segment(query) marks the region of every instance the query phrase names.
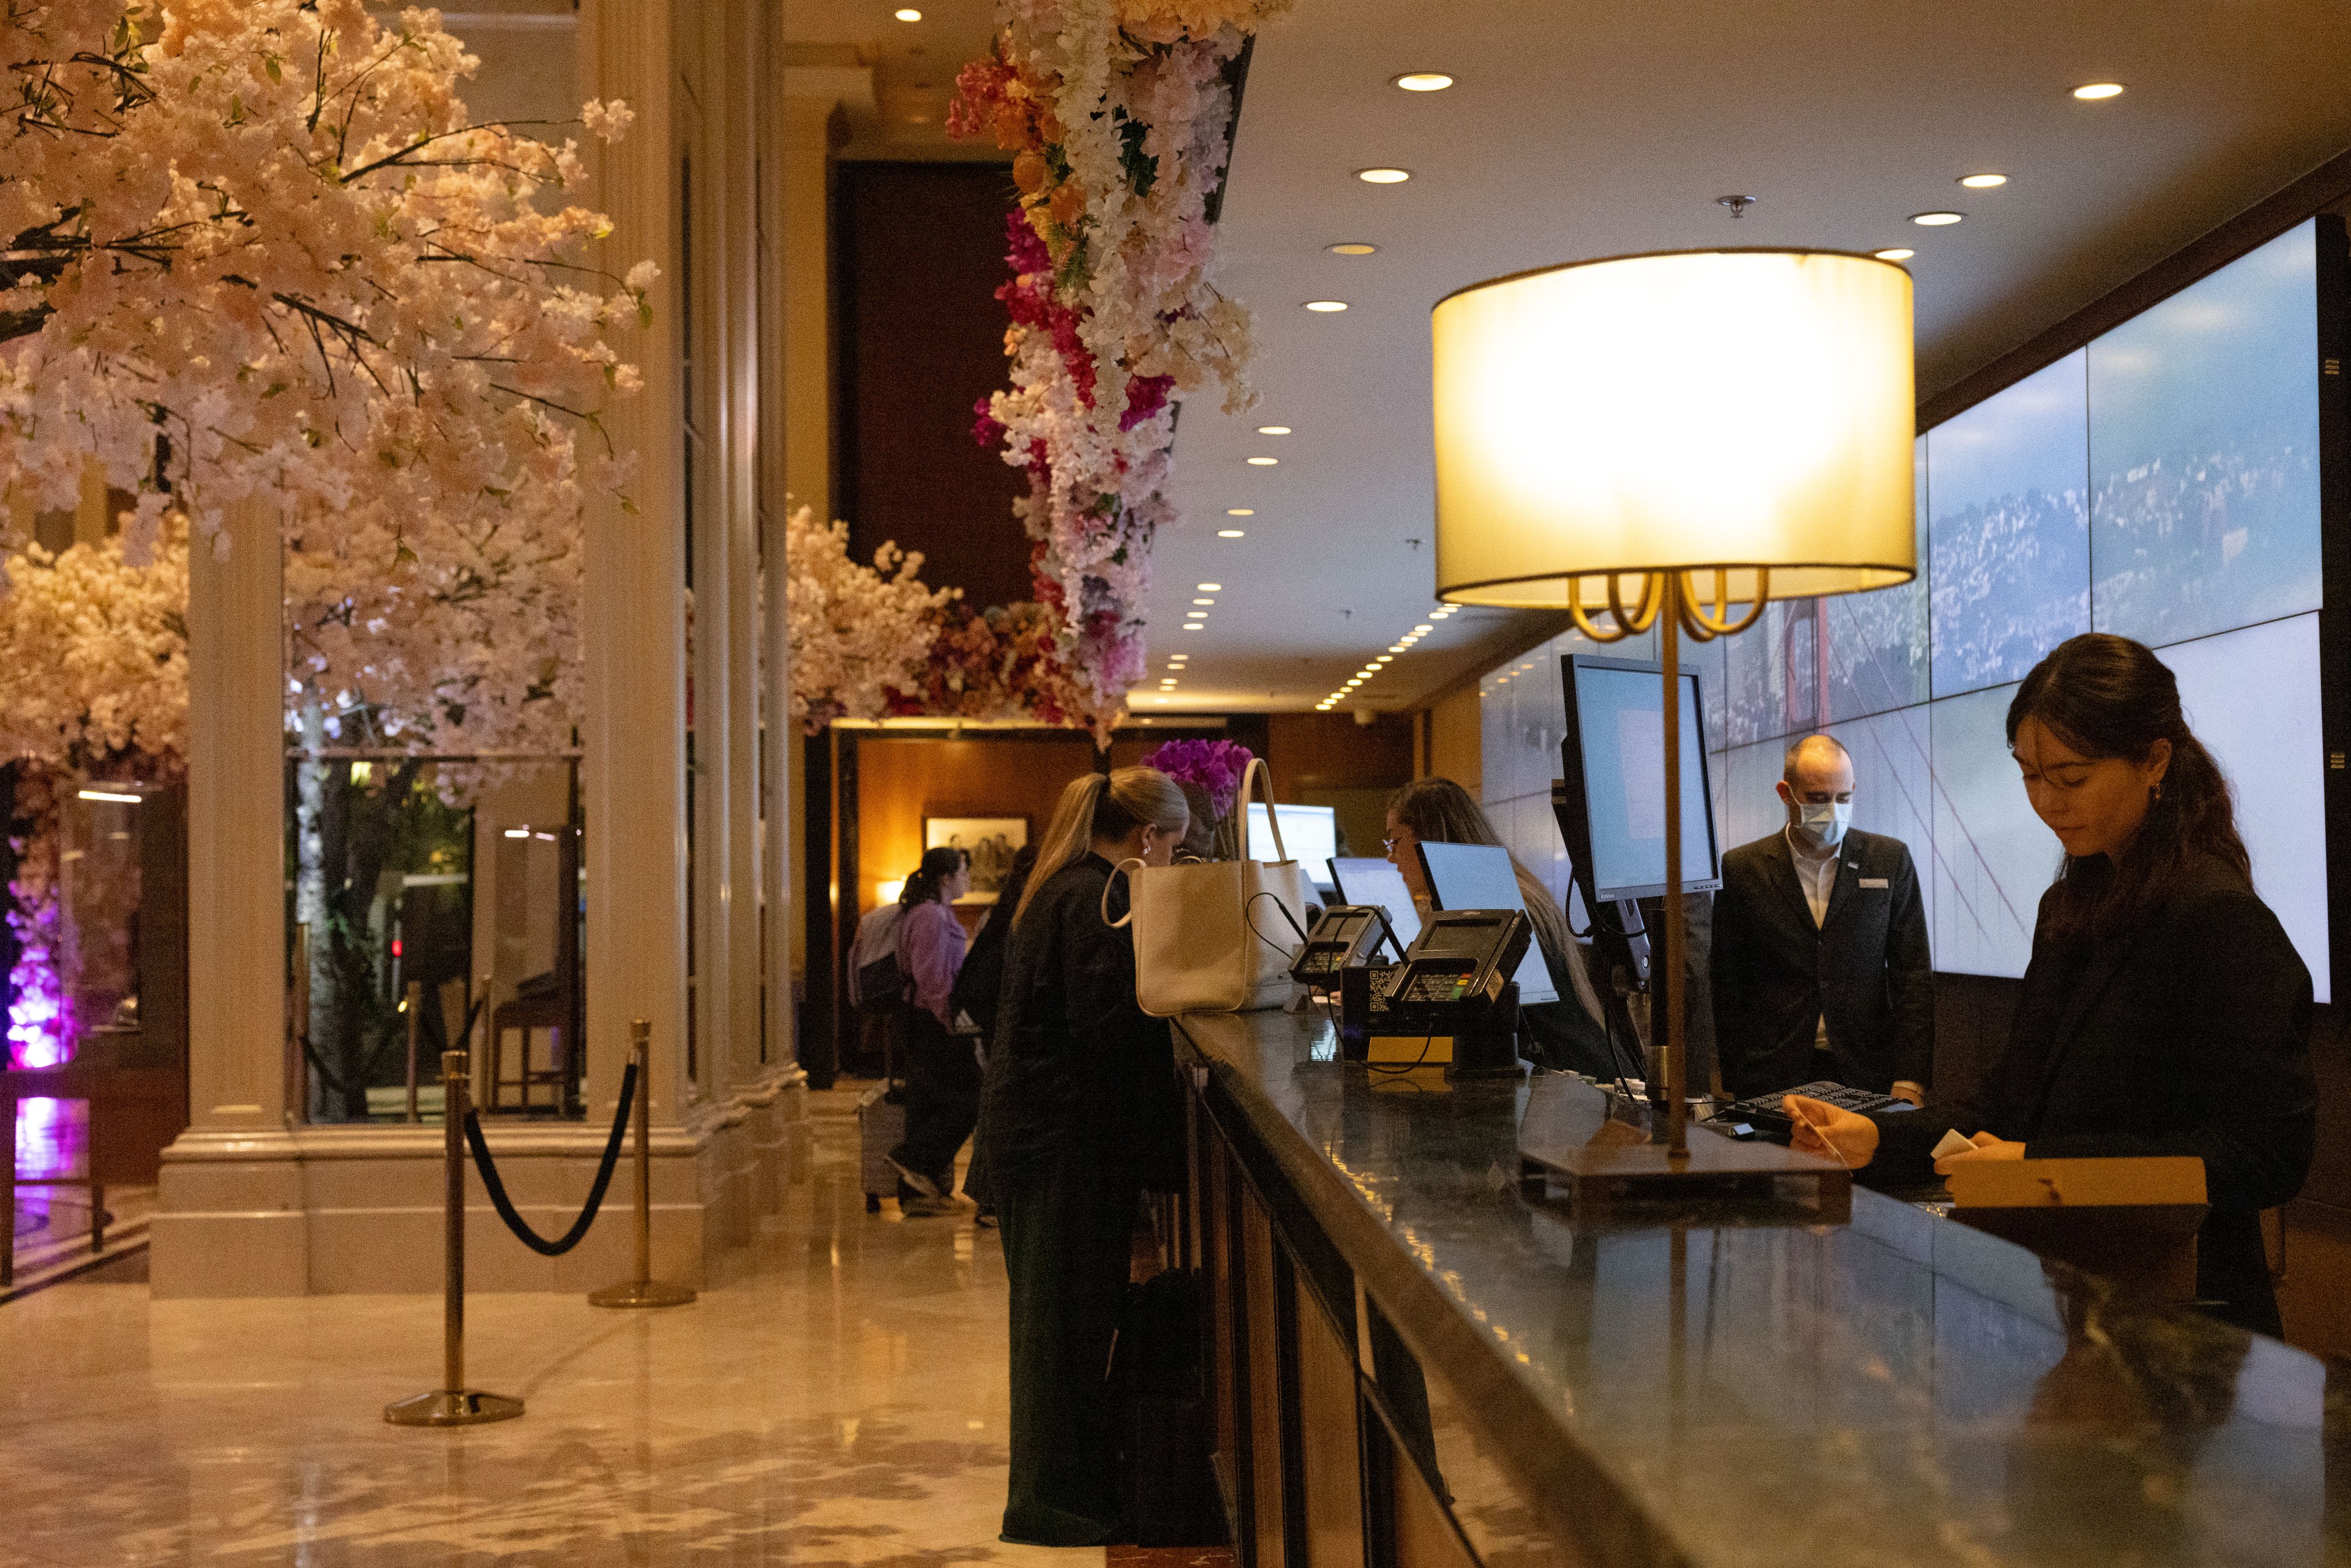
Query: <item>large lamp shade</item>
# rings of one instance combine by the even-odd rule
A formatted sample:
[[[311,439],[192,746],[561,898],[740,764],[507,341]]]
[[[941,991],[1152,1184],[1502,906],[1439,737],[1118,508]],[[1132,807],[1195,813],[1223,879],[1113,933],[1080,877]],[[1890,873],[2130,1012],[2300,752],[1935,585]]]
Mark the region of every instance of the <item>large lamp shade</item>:
[[[1606,588],[1590,574],[1698,570],[1734,568],[1728,586],[1734,600],[1810,597],[1896,585],[1915,576],[1912,280],[1901,267],[1869,257],[1825,251],[1729,250],[1628,256],[1565,266],[1478,284],[1444,298],[1433,311],[1437,596],[1449,601],[1554,609],[1597,602]]]

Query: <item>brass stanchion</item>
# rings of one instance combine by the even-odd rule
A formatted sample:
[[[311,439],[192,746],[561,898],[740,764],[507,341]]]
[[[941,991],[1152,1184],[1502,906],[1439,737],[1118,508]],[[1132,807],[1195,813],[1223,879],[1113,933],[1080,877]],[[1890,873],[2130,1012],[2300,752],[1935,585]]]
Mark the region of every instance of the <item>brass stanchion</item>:
[[[406,1069],[405,1075],[406,1106],[405,1121],[410,1124],[420,1123],[419,1087],[419,1036],[422,988],[421,982],[408,982],[399,1010],[406,1017]]]
[[[595,1291],[587,1298],[591,1305],[618,1308],[649,1308],[687,1304],[696,1300],[696,1291],[689,1288],[652,1280],[650,1226],[650,1101],[652,1097],[648,1061],[650,1021],[637,1019],[632,1024],[632,1059],[638,1071],[634,1132],[636,1179],[635,1228],[635,1270],[632,1281]]]
[[[523,1400],[465,1388],[464,1325],[465,1120],[469,1087],[468,1053],[459,1050],[443,1052],[446,1182],[444,1259],[444,1370],[442,1388],[390,1405],[383,1413],[388,1423],[405,1426],[448,1427],[488,1423],[523,1416]]]

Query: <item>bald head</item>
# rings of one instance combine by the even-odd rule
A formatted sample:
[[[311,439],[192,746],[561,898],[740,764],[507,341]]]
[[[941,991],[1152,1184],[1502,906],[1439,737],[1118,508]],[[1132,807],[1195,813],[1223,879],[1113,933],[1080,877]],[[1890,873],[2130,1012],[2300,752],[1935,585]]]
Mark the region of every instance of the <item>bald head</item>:
[[[1853,772],[1849,753],[1843,744],[1827,734],[1812,734],[1800,738],[1787,748],[1783,760],[1783,779],[1800,796],[1820,789],[1828,789],[1833,793],[1850,792],[1853,787]]]

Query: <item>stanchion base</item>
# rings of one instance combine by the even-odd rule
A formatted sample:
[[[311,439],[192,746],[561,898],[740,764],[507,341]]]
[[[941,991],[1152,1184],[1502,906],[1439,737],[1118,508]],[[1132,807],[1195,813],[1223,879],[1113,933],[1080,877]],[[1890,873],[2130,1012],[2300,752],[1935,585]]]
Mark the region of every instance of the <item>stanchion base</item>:
[[[611,1308],[656,1308],[687,1304],[696,1301],[696,1291],[690,1288],[653,1281],[634,1281],[604,1288],[592,1292],[588,1297],[589,1303],[595,1306]]]
[[[387,1406],[383,1416],[389,1424],[413,1427],[452,1427],[490,1423],[521,1416],[525,1410],[523,1400],[474,1390],[450,1391],[443,1390],[419,1396]]]

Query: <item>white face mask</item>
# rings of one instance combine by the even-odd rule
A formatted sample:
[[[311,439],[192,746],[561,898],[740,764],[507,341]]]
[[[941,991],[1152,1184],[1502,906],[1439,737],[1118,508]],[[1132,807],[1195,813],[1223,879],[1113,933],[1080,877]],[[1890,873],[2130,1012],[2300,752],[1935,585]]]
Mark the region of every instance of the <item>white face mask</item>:
[[[1850,824],[1852,814],[1851,802],[1823,804],[1798,803],[1796,828],[1808,841],[1822,849],[1833,849],[1840,844]]]

